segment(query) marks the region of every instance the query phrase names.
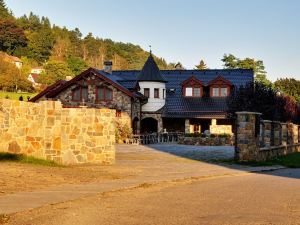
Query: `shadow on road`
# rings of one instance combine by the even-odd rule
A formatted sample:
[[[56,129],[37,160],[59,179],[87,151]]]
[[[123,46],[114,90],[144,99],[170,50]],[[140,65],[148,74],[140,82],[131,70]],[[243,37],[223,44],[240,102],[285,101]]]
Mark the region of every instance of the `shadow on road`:
[[[238,164],[234,162],[234,146],[194,146],[190,145],[168,144],[152,144],[146,146],[151,149],[166,153],[183,158],[190,159],[196,161],[212,164],[224,167],[226,168],[238,170],[250,172],[261,173],[270,175],[279,176],[297,179],[300,179],[300,169],[288,169],[280,165],[272,164],[256,163],[250,164]]]

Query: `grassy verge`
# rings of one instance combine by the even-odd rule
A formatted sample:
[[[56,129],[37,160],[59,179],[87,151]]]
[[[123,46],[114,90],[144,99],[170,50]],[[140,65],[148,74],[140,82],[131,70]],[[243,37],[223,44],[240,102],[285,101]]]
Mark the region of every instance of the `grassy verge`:
[[[11,162],[16,162],[29,164],[46,166],[57,167],[62,167],[62,165],[56,163],[56,162],[49,160],[38,159],[31,156],[27,156],[19,154],[4,153],[0,153],[0,162],[6,161]]]
[[[237,164],[249,166],[268,166],[279,165],[290,168],[300,168],[300,152],[296,152],[298,153],[293,153],[285,156],[281,156],[275,159],[266,161],[264,162],[237,162],[233,160],[227,160],[217,161],[219,162],[231,164]]]
[[[32,97],[36,95],[36,93],[20,93],[10,92],[6,92],[0,91],[0,99],[5,99],[18,100],[20,96],[22,96],[24,101],[27,101],[27,96]]]

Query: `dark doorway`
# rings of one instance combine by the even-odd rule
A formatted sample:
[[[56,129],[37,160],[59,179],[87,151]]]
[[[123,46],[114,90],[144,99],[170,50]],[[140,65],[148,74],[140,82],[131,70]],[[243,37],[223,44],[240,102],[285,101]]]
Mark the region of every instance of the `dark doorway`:
[[[149,133],[153,133],[158,131],[158,121],[156,119],[149,117],[150,118],[146,118],[142,120],[141,121],[141,132],[142,134]]]
[[[134,134],[138,134],[139,132],[138,126],[139,120],[137,117],[135,117],[132,122],[133,135]]]
[[[163,118],[163,128],[166,129],[167,132],[185,132],[185,119],[177,118]]]

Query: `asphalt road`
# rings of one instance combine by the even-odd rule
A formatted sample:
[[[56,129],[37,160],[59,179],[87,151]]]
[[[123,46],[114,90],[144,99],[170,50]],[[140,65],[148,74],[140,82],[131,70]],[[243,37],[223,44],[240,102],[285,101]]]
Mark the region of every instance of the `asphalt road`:
[[[233,175],[203,178],[195,180],[191,179],[155,184],[143,184],[136,188],[131,189],[105,193],[53,205],[44,206],[40,208],[11,215],[9,224],[24,224],[41,225],[54,224],[67,225],[120,224],[124,225],[131,224],[156,224],[170,225],[174,224],[199,225],[203,224],[207,225],[214,224],[222,225],[233,224],[269,225],[273,224],[292,225],[300,224],[300,169],[284,169],[261,174],[255,173],[244,173]]]

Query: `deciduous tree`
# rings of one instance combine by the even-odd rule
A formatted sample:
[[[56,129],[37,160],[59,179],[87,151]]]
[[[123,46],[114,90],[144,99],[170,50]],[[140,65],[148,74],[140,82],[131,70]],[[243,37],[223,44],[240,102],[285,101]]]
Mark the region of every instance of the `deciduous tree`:
[[[63,80],[68,76],[72,76],[73,74],[66,63],[57,61],[48,61],[44,66],[45,72],[42,72],[40,75],[38,80],[40,84],[50,85],[54,83],[59,80]]]
[[[228,54],[225,54],[222,59],[223,65],[225,69],[252,69],[254,73],[255,79],[257,81],[267,85],[270,85],[271,83],[267,78],[266,76],[267,74],[262,60],[256,60],[252,58],[250,58],[240,59],[231,54],[227,55]]]
[[[3,51],[7,52],[9,54],[13,54],[17,47],[22,47],[26,46],[27,42],[24,32],[22,28],[18,27],[14,20],[10,19],[0,19],[0,50]]]
[[[280,91],[284,93],[293,97],[296,101],[300,103],[300,81],[293,78],[284,78],[280,79],[279,78],[276,82],[275,80],[274,86]]]

